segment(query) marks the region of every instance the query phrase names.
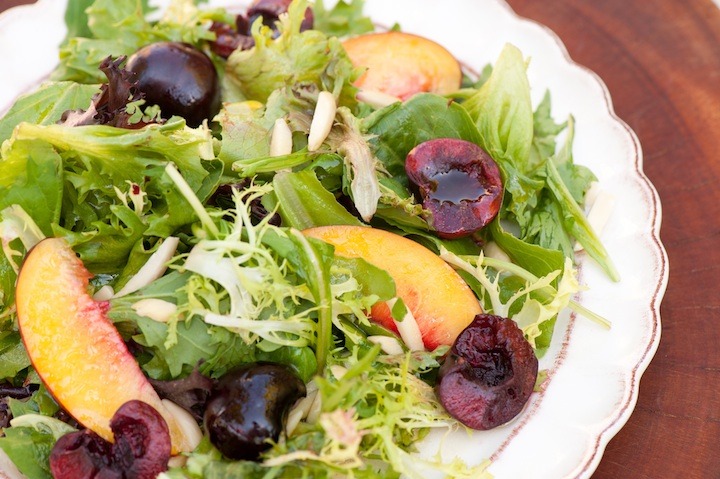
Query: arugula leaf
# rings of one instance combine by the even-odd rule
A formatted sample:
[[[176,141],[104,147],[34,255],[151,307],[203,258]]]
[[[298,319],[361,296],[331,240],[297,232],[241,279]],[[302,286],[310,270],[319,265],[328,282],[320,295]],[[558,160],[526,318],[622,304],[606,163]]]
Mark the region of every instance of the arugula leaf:
[[[49,457],[56,440],[55,436],[48,432],[43,432],[31,427],[12,427],[3,429],[4,437],[0,437],[0,447],[24,475],[33,479],[53,479],[49,466]]]
[[[167,345],[170,325],[142,317],[137,317],[136,321],[141,333],[133,338],[140,344],[153,350],[153,360],[142,367],[155,379],[175,378],[189,374],[201,361],[200,372],[204,374],[211,372],[213,376],[218,377],[237,365],[253,361],[252,349],[243,343],[242,339],[223,328],[212,327],[198,317],[179,322],[175,326],[176,344]]]
[[[384,270],[360,258],[347,258],[336,256],[333,261],[333,269],[347,270],[353,278],[357,280],[361,287],[360,294],[364,296],[373,296],[377,298],[377,301],[386,301],[396,297],[396,289],[394,281],[390,275]]]
[[[508,256],[517,264],[538,277],[543,277],[555,271],[562,270],[564,262],[564,254],[560,251],[546,248],[526,242],[504,231],[497,219],[489,225],[491,234],[493,239]]]
[[[545,95],[533,114],[533,136],[530,160],[530,165],[540,165],[544,159],[548,158],[554,155],[556,151],[556,138],[567,126],[569,122],[555,123],[551,115],[551,99],[550,92],[546,91]]]
[[[2,331],[0,334],[0,379],[11,380],[20,372],[28,368],[31,364],[23,344],[19,333],[14,331]]]

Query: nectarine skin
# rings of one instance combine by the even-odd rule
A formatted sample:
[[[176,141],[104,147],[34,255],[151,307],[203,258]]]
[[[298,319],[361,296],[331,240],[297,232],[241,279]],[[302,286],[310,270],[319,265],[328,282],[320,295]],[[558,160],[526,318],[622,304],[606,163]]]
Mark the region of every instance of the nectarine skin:
[[[109,422],[120,406],[131,400],[139,400],[149,404],[159,411],[169,425],[174,452],[186,450],[185,438],[173,418],[166,410],[157,394],[128,350],[119,333],[106,316],[107,303],[94,301],[88,293],[90,274],[65,240],[57,238],[49,238],[40,242],[29,252],[19,273],[16,290],[16,305],[19,328],[25,347],[35,369],[56,400],[80,423],[108,441],[114,440]]]
[[[364,259],[370,263],[387,271],[395,282],[397,295],[413,314],[419,327],[426,348],[432,350],[441,345],[452,345],[456,338],[482,309],[475,295],[454,269],[430,250],[419,244],[402,236],[383,230],[359,226],[336,225],[312,228],[304,231],[305,235],[319,239],[334,245],[336,254],[340,256]],[[383,302],[375,305],[371,312],[371,318],[391,330],[396,330],[388,305]]]
[[[429,92],[441,94],[450,93],[459,89],[462,78],[461,67],[456,58],[445,48],[433,41],[423,37],[403,32],[384,32],[360,35],[344,41],[343,45],[355,67],[367,67],[366,72],[355,82],[355,86],[363,90],[378,91],[404,100],[419,92]]]

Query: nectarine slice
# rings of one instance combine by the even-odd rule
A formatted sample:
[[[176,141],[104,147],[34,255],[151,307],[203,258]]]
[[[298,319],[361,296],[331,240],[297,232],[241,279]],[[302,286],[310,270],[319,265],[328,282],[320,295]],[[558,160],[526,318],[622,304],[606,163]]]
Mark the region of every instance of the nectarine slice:
[[[367,67],[366,72],[355,82],[355,86],[363,90],[378,91],[404,100],[419,92],[427,92],[446,94],[457,90],[461,85],[462,74],[459,62],[450,52],[436,42],[420,36],[402,32],[385,32],[360,35],[344,41],[343,45],[355,67]]]
[[[117,410],[129,400],[140,400],[156,408],[168,423],[174,452],[189,450],[187,440],[173,417],[166,409],[155,391],[128,350],[118,331],[106,316],[107,303],[93,301],[88,292],[88,281],[92,276],[65,240],[57,238],[49,238],[40,242],[29,252],[19,273],[16,291],[16,305],[19,328],[25,347],[35,369],[56,400],[80,423],[108,441],[114,440],[109,422]]]
[[[304,231],[305,235],[319,239],[334,245],[336,254],[345,257],[359,257],[388,272],[396,283],[396,294],[413,314],[418,325],[426,348],[431,350],[440,345],[451,345],[463,329],[471,323],[474,317],[482,312],[479,302],[472,291],[455,270],[430,250],[419,244],[402,236],[383,230],[359,226],[336,225],[312,228]],[[383,302],[372,307],[371,318],[391,330],[396,330],[388,305]]]

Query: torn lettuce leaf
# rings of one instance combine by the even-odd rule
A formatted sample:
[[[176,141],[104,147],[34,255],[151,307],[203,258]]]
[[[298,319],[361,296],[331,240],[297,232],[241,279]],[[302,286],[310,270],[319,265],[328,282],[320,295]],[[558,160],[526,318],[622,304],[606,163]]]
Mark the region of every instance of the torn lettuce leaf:
[[[205,41],[215,39],[215,34],[208,30],[209,21],[216,20],[228,23],[233,21],[231,16],[221,9],[199,10],[191,0],[173,0],[174,11],[179,13],[167,16],[156,22],[150,22],[145,17],[149,10],[147,0],[131,0],[119,2],[112,0],[96,0],[83,13],[71,6],[66,14],[74,19],[72,25],[76,25],[83,20],[86,14],[87,28],[72,27],[82,32],[84,36],[68,37],[60,49],[60,63],[52,75],[53,80],[67,80],[83,83],[102,83],[105,79],[98,67],[103,60],[109,56],[116,58],[123,55],[130,56],[141,47],[151,43],[162,41],[175,41],[188,43],[198,46]],[[87,0],[82,2],[88,4]]]
[[[322,31],[328,36],[342,37],[371,32],[375,29],[371,19],[363,14],[364,0],[349,0],[351,1],[339,0],[331,9],[327,10],[323,0],[316,0],[313,5],[314,23],[313,28]]]
[[[340,42],[337,38],[328,36],[317,30],[299,31],[308,5],[307,0],[294,0],[289,7],[287,15],[282,15],[279,24],[279,36],[274,38],[273,30],[257,20],[252,27],[252,35],[255,41],[255,46],[248,50],[235,50],[228,59],[226,69],[226,79],[236,86],[248,100],[255,100],[265,103],[273,91],[287,86],[306,85],[313,85],[321,91],[331,91],[342,105],[352,106],[356,104],[355,95],[357,89],[351,85],[358,75],[358,70],[354,68]]]
[[[53,124],[57,122],[65,111],[86,108],[90,105],[92,96],[98,92],[100,85],[92,84],[85,85],[72,82],[49,82],[42,85],[36,90],[20,97],[0,120],[0,144],[11,136],[16,125],[22,122],[26,122],[44,125]]]

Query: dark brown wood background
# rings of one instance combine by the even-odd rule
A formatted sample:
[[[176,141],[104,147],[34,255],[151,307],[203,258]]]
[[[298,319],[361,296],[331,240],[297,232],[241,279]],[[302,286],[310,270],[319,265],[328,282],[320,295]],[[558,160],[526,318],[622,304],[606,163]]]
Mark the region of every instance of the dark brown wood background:
[[[670,281],[661,309],[663,327],[660,348],[640,383],[639,402],[628,423],[610,443],[593,479],[712,479],[720,476],[720,9],[710,0],[507,0],[517,13],[552,28],[563,41],[574,60],[596,72],[609,88],[618,115],[638,134],[644,153],[644,170],[659,192],[663,208],[662,238],[670,259]],[[0,0],[0,11],[29,0]]]
[[[574,60],[596,72],[608,86],[617,114],[638,134],[644,153],[644,170],[659,192],[663,209],[661,235],[670,259],[670,282],[661,308],[662,336],[658,352],[641,381],[638,405],[627,424],[611,442],[593,479],[720,478],[720,276],[720,9],[711,0],[508,0],[517,13],[546,25],[559,35]]]

